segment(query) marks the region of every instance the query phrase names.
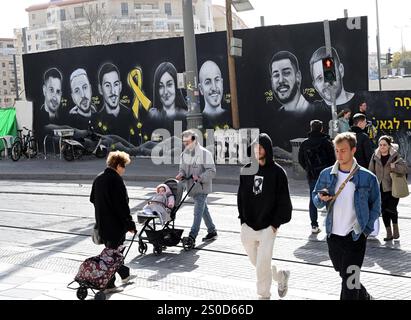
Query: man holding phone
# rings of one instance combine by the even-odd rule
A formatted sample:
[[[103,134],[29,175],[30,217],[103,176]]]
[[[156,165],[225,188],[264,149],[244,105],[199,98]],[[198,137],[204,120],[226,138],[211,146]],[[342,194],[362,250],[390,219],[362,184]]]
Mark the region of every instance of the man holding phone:
[[[359,272],[363,262],[366,249],[366,239],[373,230],[375,220],[379,217],[381,205],[379,186],[376,176],[366,169],[358,165],[354,155],[356,151],[356,136],[350,132],[345,132],[336,136],[334,143],[337,161],[334,166],[322,171],[312,194],[313,202],[318,209],[327,206],[326,229],[329,255],[335,269],[342,279],[340,300],[368,300],[372,298],[356,276],[353,282],[352,272]]]

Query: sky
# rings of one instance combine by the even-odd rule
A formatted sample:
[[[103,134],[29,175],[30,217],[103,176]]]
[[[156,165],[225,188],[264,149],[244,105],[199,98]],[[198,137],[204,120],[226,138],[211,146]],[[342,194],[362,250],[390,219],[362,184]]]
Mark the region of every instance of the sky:
[[[253,6],[254,10],[238,14],[250,28],[260,26],[260,16],[264,16],[265,25],[282,25],[338,19],[344,16],[344,9],[348,10],[349,16],[368,16],[369,52],[376,52],[376,0],[306,0],[289,0],[285,1],[269,0],[249,0]],[[402,41],[406,49],[411,50],[411,0],[378,0],[379,10],[381,53],[387,52],[388,48],[393,52],[400,51]],[[25,9],[31,5],[48,2],[48,0],[0,0],[0,38],[13,37],[13,28],[28,26],[28,15]],[[225,5],[225,0],[212,0],[213,4]],[[403,35],[401,40],[401,30]]]

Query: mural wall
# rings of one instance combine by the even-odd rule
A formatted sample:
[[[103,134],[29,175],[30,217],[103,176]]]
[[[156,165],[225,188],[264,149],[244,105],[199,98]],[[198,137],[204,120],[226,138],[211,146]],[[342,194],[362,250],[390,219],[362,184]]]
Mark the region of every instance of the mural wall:
[[[102,134],[107,136],[111,145],[130,148],[140,145],[150,139],[151,132],[157,128],[166,128],[172,132],[174,119],[184,121],[187,111],[186,92],[177,88],[177,73],[184,71],[184,50],[182,37],[131,43],[68,49],[24,55],[25,84],[27,99],[34,103],[34,129],[40,139],[57,128],[75,128],[75,134],[80,134],[91,124]],[[291,151],[290,139],[306,136],[312,118],[323,119],[327,124],[330,117],[331,89],[337,92],[338,110],[356,107],[362,98],[357,92],[366,92],[368,88],[367,18],[363,17],[356,19],[341,19],[330,22],[330,26],[337,78],[335,88],[329,88],[322,77],[321,60],[325,56],[323,22],[281,26],[274,26],[235,31],[235,36],[243,39],[243,56],[236,59],[238,96],[241,127],[257,127],[270,134],[275,144],[286,150]],[[230,97],[226,53],[226,32],[196,35],[201,106],[205,128],[231,127]]]

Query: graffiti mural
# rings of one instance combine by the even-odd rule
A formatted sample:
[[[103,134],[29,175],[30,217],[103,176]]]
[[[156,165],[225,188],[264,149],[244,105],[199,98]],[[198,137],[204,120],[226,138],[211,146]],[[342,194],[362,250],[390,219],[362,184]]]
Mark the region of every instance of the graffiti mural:
[[[49,135],[53,135],[54,130],[72,128],[76,137],[82,137],[91,125],[110,145],[136,154],[137,147],[150,140],[152,131],[162,127],[172,132],[174,121],[179,120],[186,128],[186,117],[190,103],[187,99],[187,90],[193,90],[190,86],[184,89],[177,89],[177,73],[184,72],[184,47],[182,37],[139,42],[67,49],[24,55],[26,98],[34,104],[34,129],[40,140]],[[275,145],[287,151],[291,151],[290,139],[306,137],[311,119],[318,118],[327,123],[331,118],[330,93],[333,89],[337,94],[338,110],[355,108],[361,99],[357,92],[367,92],[368,86],[367,18],[357,18],[354,29],[351,19],[341,19],[330,21],[330,25],[337,80],[332,89],[323,81],[321,59],[325,57],[323,22],[282,26],[273,26],[234,31],[234,35],[243,40],[243,56],[236,59],[238,98],[241,128],[258,128],[271,136]],[[196,35],[198,72],[198,87],[204,128],[231,128],[231,97],[229,87],[225,31]]]

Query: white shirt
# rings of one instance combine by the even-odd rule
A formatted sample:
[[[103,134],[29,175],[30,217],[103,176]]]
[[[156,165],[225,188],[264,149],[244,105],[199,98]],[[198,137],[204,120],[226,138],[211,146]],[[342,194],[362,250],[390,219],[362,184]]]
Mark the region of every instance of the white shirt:
[[[356,216],[354,202],[354,198],[355,186],[353,182],[348,181],[344,188],[335,201],[333,209],[333,213],[332,234],[341,236],[345,236],[351,232],[356,224],[358,224]],[[338,170],[338,178],[336,186],[336,192],[348,176],[350,172],[345,172]]]

